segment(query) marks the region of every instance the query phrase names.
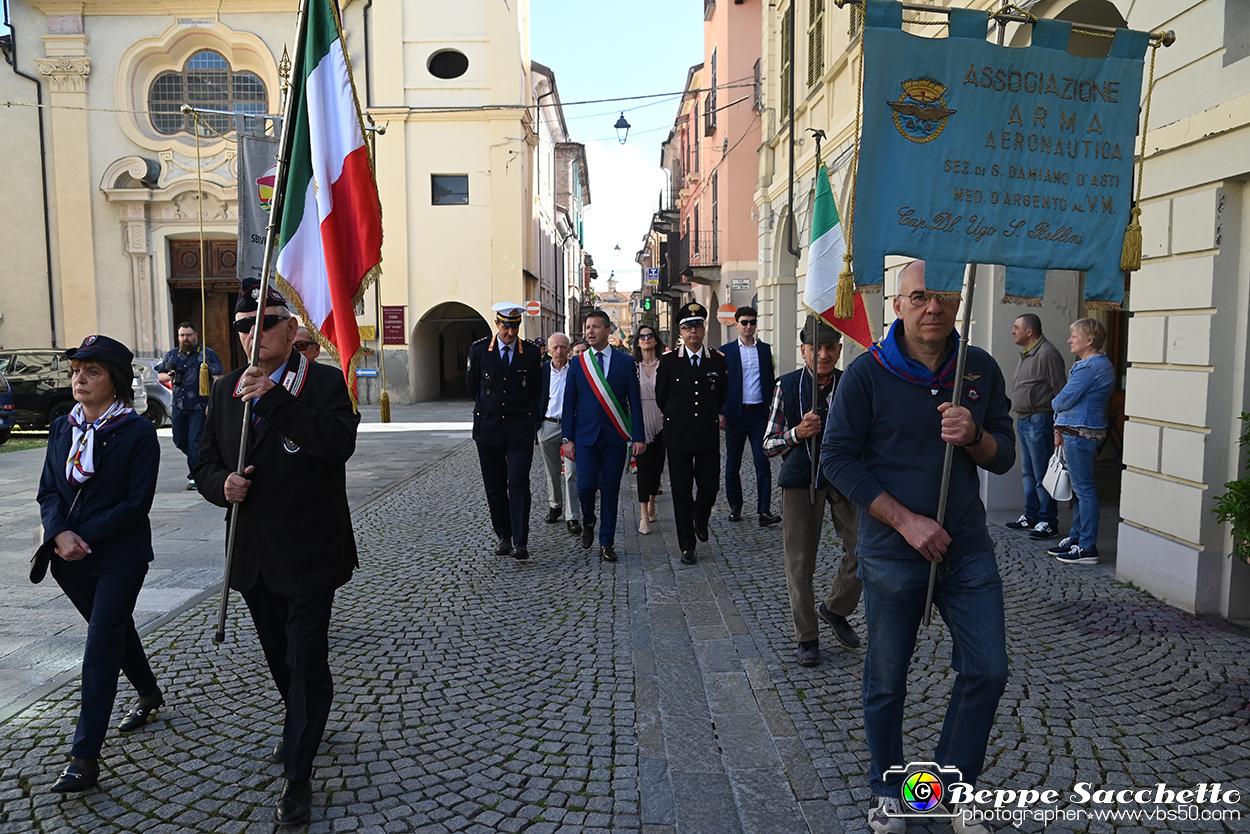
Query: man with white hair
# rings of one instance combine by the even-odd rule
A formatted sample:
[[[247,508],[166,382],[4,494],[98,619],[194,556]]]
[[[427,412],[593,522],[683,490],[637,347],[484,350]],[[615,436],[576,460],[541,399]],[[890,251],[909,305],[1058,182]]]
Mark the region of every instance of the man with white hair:
[[[568,376],[571,345],[567,334],[557,332],[548,337],[546,344],[551,356],[551,361],[543,365],[543,378],[538,413],[542,416],[537,428],[539,446],[547,479],[549,511],[545,521],[549,524],[557,523],[563,514],[567,514],[568,531],[575,536],[581,534],[577,497],[576,462],[562,458],[561,447],[564,394]]]

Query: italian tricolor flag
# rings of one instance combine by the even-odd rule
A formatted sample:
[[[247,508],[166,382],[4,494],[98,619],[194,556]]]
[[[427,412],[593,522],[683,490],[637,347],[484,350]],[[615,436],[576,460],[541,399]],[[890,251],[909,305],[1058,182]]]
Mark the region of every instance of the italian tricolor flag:
[[[355,400],[355,368],[363,354],[354,309],[368,284],[377,276],[381,257],[381,207],[366,144],[360,110],[343,45],[335,0],[306,0],[307,23],[304,39],[297,48],[287,109],[290,153],[285,161],[286,173],[276,268],[279,287],[297,309],[305,326],[329,345],[341,365],[350,392]]]
[[[866,348],[871,346],[873,339],[862,297],[859,293],[854,296],[854,315],[849,319],[840,319],[834,315],[838,278],[844,264],[844,258],[847,248],[826,168],[820,163],[817,173],[804,305],[846,336]]]

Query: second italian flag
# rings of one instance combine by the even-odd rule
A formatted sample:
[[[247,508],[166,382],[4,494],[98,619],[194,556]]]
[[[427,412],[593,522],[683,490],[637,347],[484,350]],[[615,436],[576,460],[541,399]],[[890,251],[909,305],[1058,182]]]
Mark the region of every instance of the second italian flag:
[[[334,0],[308,0],[306,33],[295,62],[286,114],[293,135],[288,159],[276,266],[279,286],[297,308],[306,327],[329,342],[343,369],[346,382],[354,400],[355,367],[363,353],[354,308],[380,267],[382,239],[381,206],[365,140],[360,110],[344,49]]]
[[[848,319],[837,318],[834,314],[838,277],[843,265],[847,246],[840,222],[826,167],[820,163],[817,171],[804,305],[849,338],[866,348],[871,346],[873,337],[861,294],[854,295],[854,315]]]

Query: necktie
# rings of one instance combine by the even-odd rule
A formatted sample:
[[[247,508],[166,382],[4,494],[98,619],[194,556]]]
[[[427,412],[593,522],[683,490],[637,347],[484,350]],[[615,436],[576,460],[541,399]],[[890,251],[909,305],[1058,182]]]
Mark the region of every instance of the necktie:
[[[697,369],[699,362],[699,358],[698,354],[692,354],[692,368]]]
[[[506,369],[510,366],[510,346],[504,344],[503,349],[503,361]]]
[[[596,358],[601,374],[604,370],[604,359],[603,352],[596,352]]]

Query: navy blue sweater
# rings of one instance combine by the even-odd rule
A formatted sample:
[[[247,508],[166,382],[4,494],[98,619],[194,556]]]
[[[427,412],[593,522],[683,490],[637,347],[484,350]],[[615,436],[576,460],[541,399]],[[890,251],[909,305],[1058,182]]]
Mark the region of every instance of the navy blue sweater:
[[[931,388],[906,382],[885,369],[871,352],[858,357],[841,377],[826,425],[821,454],[821,472],[844,495],[860,507],[859,548],[860,555],[923,558],[894,528],[868,515],[867,508],[884,491],[914,513],[936,518],[945,446],[940,437],[942,418],[936,407],[951,400],[951,390],[941,389],[935,395]],[[983,468],[999,475],[1009,471],[1015,461],[1015,434],[1003,375],[993,357],[977,347],[968,347],[962,405],[970,410],[976,423],[997,441],[997,453]],[[977,465],[966,450],[955,448],[944,527],[953,539],[947,554],[955,556],[993,549],[986,527],[985,509],[980,499]]]
[[[153,423],[132,412],[126,419],[98,432],[95,441],[95,474],[82,486],[82,494],[75,507],[75,489],[69,484],[65,472],[72,431],[67,418],[60,417],[52,423],[37,499],[40,505],[45,542],[66,530],[75,531],[93,551],[86,558],[99,566],[117,567],[153,561],[153,551],[149,515],[156,488],[160,454],[160,447]]]

